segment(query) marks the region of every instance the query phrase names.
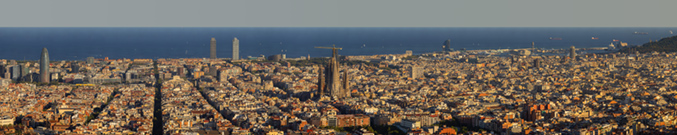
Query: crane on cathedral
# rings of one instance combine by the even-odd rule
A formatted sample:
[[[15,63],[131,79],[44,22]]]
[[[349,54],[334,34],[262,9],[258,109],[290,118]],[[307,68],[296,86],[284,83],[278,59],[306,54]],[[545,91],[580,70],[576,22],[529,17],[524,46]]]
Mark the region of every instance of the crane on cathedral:
[[[337,56],[337,50],[342,50],[342,49],[341,47],[337,47],[334,45],[336,44],[332,45],[332,47],[329,47],[317,46],[314,48],[327,49],[332,49],[332,57],[336,58]]]
[[[337,50],[341,50],[343,49],[332,44],[332,47],[314,47],[321,49],[332,49],[332,56],[329,61],[324,70],[319,72],[318,91],[320,96],[324,95],[324,91],[327,91],[330,97],[343,98],[350,97],[350,92],[348,89],[349,86],[347,82],[348,77],[347,72],[344,72],[344,76],[343,80],[340,80],[339,66]]]

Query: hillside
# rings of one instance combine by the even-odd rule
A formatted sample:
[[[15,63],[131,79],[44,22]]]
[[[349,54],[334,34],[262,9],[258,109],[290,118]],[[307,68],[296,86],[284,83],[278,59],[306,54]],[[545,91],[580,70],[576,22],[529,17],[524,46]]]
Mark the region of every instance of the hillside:
[[[661,39],[657,42],[652,42],[646,43],[640,46],[632,47],[628,48],[624,48],[618,51],[621,52],[638,51],[642,53],[649,53],[654,51],[659,52],[677,52],[677,36],[674,36],[670,37]]]

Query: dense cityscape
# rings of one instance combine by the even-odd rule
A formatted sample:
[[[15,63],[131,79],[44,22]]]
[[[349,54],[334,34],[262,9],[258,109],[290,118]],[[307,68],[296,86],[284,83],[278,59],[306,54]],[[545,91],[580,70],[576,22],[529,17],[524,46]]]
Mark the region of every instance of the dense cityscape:
[[[39,61],[24,61],[0,59],[0,134],[161,134],[270,135],[355,134],[359,135],[392,134],[424,135],[429,134],[534,134],[676,134],[677,122],[675,110],[677,98],[676,83],[677,53],[651,53],[606,51],[602,53],[576,53],[581,50],[592,50],[596,48],[574,48],[547,50],[537,48],[484,50],[453,50],[449,39],[444,42],[443,51],[415,54],[411,51],[395,54],[352,56],[341,56],[342,47],[317,46],[317,51],[326,51],[331,57],[314,57],[286,58],[285,54],[239,58],[239,39],[233,37],[232,44],[217,46],[216,38],[211,38],[209,58],[114,59],[89,57],[84,61],[50,61],[48,48],[43,48]],[[215,56],[218,50],[233,50],[231,57]],[[613,42],[607,49],[615,46]]]

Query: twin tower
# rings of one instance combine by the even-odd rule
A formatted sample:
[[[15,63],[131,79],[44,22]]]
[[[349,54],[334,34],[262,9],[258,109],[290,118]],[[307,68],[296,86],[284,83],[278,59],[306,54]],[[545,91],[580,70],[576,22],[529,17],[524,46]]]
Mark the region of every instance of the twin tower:
[[[232,50],[232,60],[239,60],[239,40],[236,38],[233,39]],[[211,59],[215,59],[217,58],[216,53],[216,42],[215,38],[211,38],[210,51],[210,57]]]

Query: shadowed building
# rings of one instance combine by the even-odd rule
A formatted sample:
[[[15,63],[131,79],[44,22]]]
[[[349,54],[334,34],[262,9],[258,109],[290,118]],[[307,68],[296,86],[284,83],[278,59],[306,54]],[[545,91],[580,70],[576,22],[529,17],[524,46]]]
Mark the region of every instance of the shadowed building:
[[[216,55],[216,42],[215,38],[211,38],[210,49],[210,57],[211,59],[215,59],[217,58]]]
[[[49,76],[50,78],[49,65],[49,61],[48,50],[45,48],[43,48],[41,54],[39,64],[40,62],[40,77],[39,82],[43,82],[48,83],[50,82]]]
[[[236,38],[234,38],[233,41],[233,47],[232,45],[233,55],[232,60],[239,60],[239,40]]]
[[[21,69],[20,65],[14,65],[13,66],[12,65],[10,70],[11,74],[11,79],[15,81],[21,81],[19,80],[21,77],[20,78],[21,74]]]
[[[80,65],[79,67],[78,63],[74,62],[72,63],[71,64],[71,73],[79,73]]]
[[[541,59],[534,59],[533,62],[533,67],[537,69],[540,68],[541,63],[540,60]]]
[[[325,85],[326,81],[323,73],[324,72],[324,68],[320,66],[319,68],[318,66],[318,85],[317,83],[319,95],[320,96],[324,95],[324,91],[326,86]]]

